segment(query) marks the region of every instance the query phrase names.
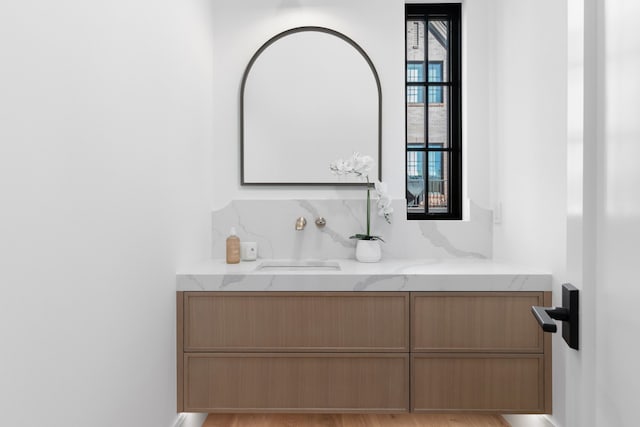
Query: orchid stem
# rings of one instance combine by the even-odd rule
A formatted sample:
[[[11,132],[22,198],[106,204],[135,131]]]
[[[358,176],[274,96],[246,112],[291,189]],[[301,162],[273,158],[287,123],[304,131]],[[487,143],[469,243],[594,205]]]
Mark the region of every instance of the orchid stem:
[[[370,236],[370,185],[368,176],[366,177],[367,181],[367,226],[366,233],[369,238]]]

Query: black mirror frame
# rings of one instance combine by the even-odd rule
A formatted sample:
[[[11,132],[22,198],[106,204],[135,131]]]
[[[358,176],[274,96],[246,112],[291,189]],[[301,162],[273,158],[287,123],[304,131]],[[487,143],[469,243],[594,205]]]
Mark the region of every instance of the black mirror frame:
[[[243,74],[240,91],[240,178],[242,187],[249,185],[254,186],[357,186],[368,185],[365,183],[300,183],[278,182],[246,182],[244,178],[244,97],[246,81],[253,65],[257,59],[265,49],[278,40],[289,35],[301,32],[312,31],[321,32],[335,36],[347,42],[359,52],[368,64],[374,76],[378,92],[378,180],[382,181],[382,94],[380,80],[376,68],[367,53],[353,40],[347,36],[337,31],[325,27],[313,26],[301,26],[284,31],[272,37],[259,48],[251,58]]]

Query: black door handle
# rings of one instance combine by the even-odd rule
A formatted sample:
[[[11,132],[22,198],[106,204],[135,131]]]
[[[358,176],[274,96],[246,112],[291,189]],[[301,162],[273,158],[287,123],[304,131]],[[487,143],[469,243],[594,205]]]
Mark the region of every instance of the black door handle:
[[[568,309],[561,307],[550,307],[532,306],[532,312],[536,318],[539,324],[545,332],[549,332],[553,333],[557,332],[557,328],[556,324],[552,319],[565,321],[569,319],[569,313]]]
[[[562,307],[549,307],[533,306],[531,311],[544,332],[556,333],[557,327],[553,319],[563,321],[563,329],[562,334],[564,339],[571,348],[575,349],[579,349],[579,298],[578,289],[570,284],[562,284]]]

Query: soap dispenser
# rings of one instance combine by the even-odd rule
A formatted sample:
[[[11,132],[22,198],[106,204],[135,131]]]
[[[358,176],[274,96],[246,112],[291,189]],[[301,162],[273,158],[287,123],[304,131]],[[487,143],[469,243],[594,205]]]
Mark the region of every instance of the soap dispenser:
[[[235,227],[231,227],[230,234],[226,240],[226,264],[236,264],[240,262],[240,240],[236,233]]]

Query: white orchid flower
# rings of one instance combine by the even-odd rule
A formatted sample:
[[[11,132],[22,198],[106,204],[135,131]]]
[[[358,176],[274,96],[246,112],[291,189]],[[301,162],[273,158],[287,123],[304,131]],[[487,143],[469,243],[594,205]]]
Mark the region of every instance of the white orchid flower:
[[[386,222],[391,223],[391,217],[393,213],[393,209],[391,206],[391,199],[385,196],[380,198],[377,205],[378,209],[378,215],[385,218]]]
[[[339,159],[329,164],[329,167],[333,174],[340,175],[349,175],[363,177],[368,180],[368,175],[372,168],[374,160],[369,156],[363,156],[356,152],[347,160]]]
[[[385,206],[387,207],[380,208],[378,211],[378,215],[382,217],[387,221],[385,222],[391,223],[391,219],[393,212],[393,208],[389,206]]]
[[[376,181],[375,184],[375,188],[378,194],[382,197],[382,196],[386,196],[388,192],[388,186],[386,183],[378,181]]]
[[[345,162],[344,160],[340,158],[330,164],[329,167],[333,174],[338,175],[343,175],[345,172]]]
[[[374,159],[370,156],[354,152],[352,156],[346,161],[340,158],[329,164],[330,171],[336,175],[350,175],[365,178],[367,182],[367,223],[366,234],[356,234],[350,238],[370,240],[383,240],[378,236],[374,236],[370,235],[370,193],[371,191],[369,178],[369,174],[374,164]],[[377,203],[378,211],[378,215],[383,217],[390,224],[393,211],[391,207],[391,200],[387,193],[388,189],[387,185],[377,180],[374,184],[375,190],[378,196]]]
[[[350,160],[353,166],[353,171],[356,175],[361,176],[368,176],[371,169],[373,165],[373,158],[369,156],[362,156],[356,152]]]
[[[391,200],[387,195],[379,197],[379,198],[377,202],[377,207],[380,209],[386,208],[390,206],[391,204]]]

